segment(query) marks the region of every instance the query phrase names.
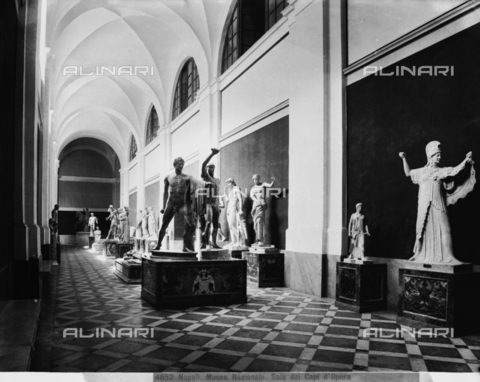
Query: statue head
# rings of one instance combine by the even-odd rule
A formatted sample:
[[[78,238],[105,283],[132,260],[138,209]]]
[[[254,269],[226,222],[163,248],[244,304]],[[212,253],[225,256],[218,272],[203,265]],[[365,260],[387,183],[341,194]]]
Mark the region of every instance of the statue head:
[[[225,182],[227,186],[236,186],[236,184],[233,178],[228,178]]]
[[[182,170],[185,163],[185,162],[182,157],[178,157],[174,160],[173,164],[174,168],[181,171]]]
[[[432,159],[435,163],[439,163],[441,155],[440,142],[436,141],[432,141],[427,144],[425,151],[426,149],[427,160],[428,158],[428,163],[431,163]]]
[[[361,212],[362,208],[362,203],[358,203],[357,202],[356,207],[357,212]]]
[[[90,213],[90,214],[93,218],[94,214],[94,213]]]
[[[213,163],[206,165],[207,171],[207,173],[211,176],[215,175],[214,174],[215,169],[215,165]]]
[[[252,178],[252,180],[253,180],[255,184],[259,183],[260,179],[260,175],[256,174],[254,174]]]
[[[55,210],[58,210],[59,209],[59,205],[57,204],[55,204],[54,207]]]

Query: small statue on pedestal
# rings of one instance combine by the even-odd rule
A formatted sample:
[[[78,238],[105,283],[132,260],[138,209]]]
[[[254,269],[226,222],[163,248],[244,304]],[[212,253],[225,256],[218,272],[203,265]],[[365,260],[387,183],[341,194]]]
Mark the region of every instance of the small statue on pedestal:
[[[147,208],[145,207],[142,214],[141,224],[142,234],[142,238],[146,239],[149,235],[148,227]]]
[[[106,221],[111,220],[111,224],[110,229],[107,235],[106,240],[116,240],[118,237],[118,212],[111,204],[108,209],[108,212],[111,214],[105,219],[108,220]]]
[[[254,223],[255,237],[255,244],[260,245],[264,245],[266,237],[265,218],[265,212],[267,208],[267,204],[265,198],[265,188],[269,188],[272,187],[275,181],[275,177],[272,174],[271,180],[273,181],[270,183],[260,183],[260,175],[254,174],[252,178],[254,185],[250,192],[250,196],[253,202],[252,210],[251,212],[253,219]]]
[[[120,226],[119,227],[119,239],[121,243],[129,243],[130,239],[130,234],[129,213],[129,208],[127,207],[123,207],[125,208],[119,210],[120,214],[119,212],[118,218]]]
[[[88,226],[90,230],[90,236],[92,237],[94,236],[94,232],[96,228],[98,225],[98,221],[97,217],[94,216],[94,213],[91,213],[88,222]]]
[[[147,220],[148,232],[149,238],[157,238],[156,225],[155,220],[155,216],[152,207],[148,207]]]
[[[348,234],[351,239],[350,256],[350,260],[354,260],[356,259],[361,260],[365,260],[364,247],[365,235],[370,236],[367,220],[364,214],[362,214],[362,203],[356,203],[356,212],[352,214],[349,223],[348,230]]]
[[[459,198],[465,198],[468,193],[472,191],[475,183],[475,172],[473,167],[472,152],[468,153],[462,163],[455,167],[439,167],[441,156],[440,142],[432,141],[426,145],[427,164],[422,168],[411,170],[407,162],[405,153],[400,151],[399,155],[402,159],[405,175],[411,178],[413,183],[419,185],[418,206],[416,230],[416,242],[413,250],[414,254],[410,261],[421,263],[426,263],[456,265],[463,263],[456,259],[453,254],[450,225],[446,206],[456,203]]]

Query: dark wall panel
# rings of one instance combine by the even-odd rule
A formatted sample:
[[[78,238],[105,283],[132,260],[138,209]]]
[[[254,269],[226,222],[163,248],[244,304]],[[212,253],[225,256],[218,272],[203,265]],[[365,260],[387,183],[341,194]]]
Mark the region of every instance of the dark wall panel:
[[[244,213],[247,217],[247,224],[250,241],[254,238],[253,224],[251,215],[252,201],[248,195],[253,183],[252,178],[253,174],[260,174],[262,182],[269,182],[272,174],[277,178],[274,187],[286,189],[285,195],[278,198],[271,196],[267,199],[268,208],[266,212],[267,242],[283,249],[285,248],[285,232],[288,226],[289,148],[289,120],[287,116],[272,123],[221,149],[220,156],[220,161],[222,192],[225,185],[225,180],[232,177],[243,191],[247,191],[248,196],[244,205]],[[221,226],[227,231],[228,227],[225,216],[225,211],[222,211]]]
[[[60,162],[59,175],[71,176],[94,177],[103,177],[105,178],[118,177],[118,173],[114,173],[111,165],[107,159],[103,155],[91,150],[78,150],[69,154]]]
[[[59,206],[64,207],[93,208],[103,208],[108,209],[108,206],[112,204],[117,207],[119,207],[112,198],[112,194],[114,183],[79,182],[69,181],[59,181],[59,187],[58,191],[59,199]]]
[[[158,181],[150,185],[145,188],[145,207],[152,207],[154,213],[156,225],[158,231],[158,221],[160,213],[160,182]],[[163,205],[163,198],[162,203]]]
[[[78,220],[76,215],[78,211],[59,211],[59,218],[58,216],[59,223],[59,227],[58,231],[60,235],[75,235],[77,231],[75,228],[75,224],[76,224]],[[107,211],[109,205],[107,205],[104,212],[100,212],[92,211],[97,218],[99,223],[99,227],[102,232],[102,236],[106,236],[110,228],[110,222],[105,219],[110,215]],[[79,211],[83,211],[83,209],[79,209]],[[88,215],[90,217],[90,210]]]
[[[476,25],[401,61],[384,70],[391,73],[396,67],[445,66],[454,66],[454,76],[414,76],[407,74],[403,76],[370,76],[349,86],[347,90],[348,124],[347,152],[348,180],[348,215],[355,211],[355,203],[363,202],[371,227],[371,255],[404,259],[411,258],[415,239],[418,186],[405,177],[398,152],[405,151],[411,168],[418,168],[426,165],[425,145],[435,139],[442,143],[442,166],[455,166],[463,160],[467,152],[473,151],[474,159],[480,155],[480,50],[472,47],[480,47],[480,25]],[[449,211],[455,256],[460,260],[480,264],[480,258],[476,253],[478,232],[480,232],[480,221],[476,215],[480,208],[480,192],[478,186],[466,198],[449,207]]]

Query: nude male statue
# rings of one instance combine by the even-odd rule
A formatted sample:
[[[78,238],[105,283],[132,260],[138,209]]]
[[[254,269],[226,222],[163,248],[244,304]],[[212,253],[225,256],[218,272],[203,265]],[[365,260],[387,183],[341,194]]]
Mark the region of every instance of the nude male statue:
[[[220,184],[220,180],[214,177],[215,165],[208,163],[212,157],[218,154],[220,150],[212,148],[212,152],[202,164],[202,179],[207,183],[207,195],[204,201],[204,205],[201,213],[200,220],[202,235],[202,244],[201,248],[204,249],[208,246],[210,246],[210,229],[213,225],[212,240],[211,247],[218,249],[222,248],[216,243],[219,226],[219,204],[218,197]]]
[[[183,222],[184,226],[184,233],[183,238],[184,242],[183,247],[183,252],[194,252],[194,246],[193,237],[195,229],[195,225],[193,217],[192,204],[192,192],[195,187],[196,178],[188,175],[182,173],[185,161],[180,157],[175,159],[173,165],[175,169],[175,173],[167,176],[164,181],[165,188],[164,197],[164,208],[160,211],[163,215],[162,224],[158,233],[158,242],[155,250],[159,250],[169,224],[176,213]]]

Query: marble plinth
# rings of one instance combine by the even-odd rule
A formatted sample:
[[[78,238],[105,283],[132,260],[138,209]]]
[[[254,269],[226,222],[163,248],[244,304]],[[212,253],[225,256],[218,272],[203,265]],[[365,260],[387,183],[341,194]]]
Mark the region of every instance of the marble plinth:
[[[92,245],[92,249],[97,252],[103,252],[104,248],[104,242],[102,239],[101,241],[93,243]]]
[[[77,232],[76,235],[76,246],[85,247],[85,246],[89,246],[89,237],[90,233],[88,232]]]
[[[454,265],[443,264],[425,263],[421,263],[410,261],[405,263],[404,268],[409,269],[429,271],[447,273],[456,273],[473,272],[473,264],[469,263],[460,264]]]
[[[228,249],[202,249],[200,252],[200,259],[206,259],[204,260],[213,259],[225,259],[232,258]]]
[[[247,302],[246,277],[246,261],[235,259],[209,260],[178,260],[161,258],[145,255],[142,258],[142,279],[141,298],[157,309],[172,307],[215,305],[229,305]]]
[[[368,312],[387,309],[387,266],[384,264],[357,264],[345,262],[338,262],[336,270],[337,271],[336,288],[336,300],[335,305],[341,308],[352,310],[356,312]]]
[[[354,259],[346,258],[342,261],[345,263],[358,264],[373,264],[373,262],[372,260],[362,259]]]
[[[180,260],[198,260],[197,253],[195,252],[186,252],[171,250],[163,250],[159,249],[161,250],[151,250],[151,252],[150,256],[153,258],[165,259]]]
[[[128,284],[141,284],[141,272],[142,266],[140,260],[133,259],[129,260],[123,259],[117,259],[115,262],[115,269],[114,274],[123,281]]]
[[[252,253],[263,253],[261,254],[270,253],[277,253],[280,251],[277,249],[272,245],[263,245],[253,244],[248,250]]]
[[[244,251],[242,254],[242,258],[247,261],[247,274],[248,280],[255,283],[259,287],[284,287],[284,269],[285,259],[283,253],[259,253],[248,251]]]
[[[111,257],[116,258],[119,251],[118,250],[118,240],[105,240],[104,242],[103,255],[106,257]]]
[[[454,336],[459,336],[475,332],[480,329],[480,272],[469,271],[465,272],[450,273],[434,271],[428,271],[405,268],[399,268],[399,275],[400,288],[399,293],[398,316],[403,318],[454,329]]]

